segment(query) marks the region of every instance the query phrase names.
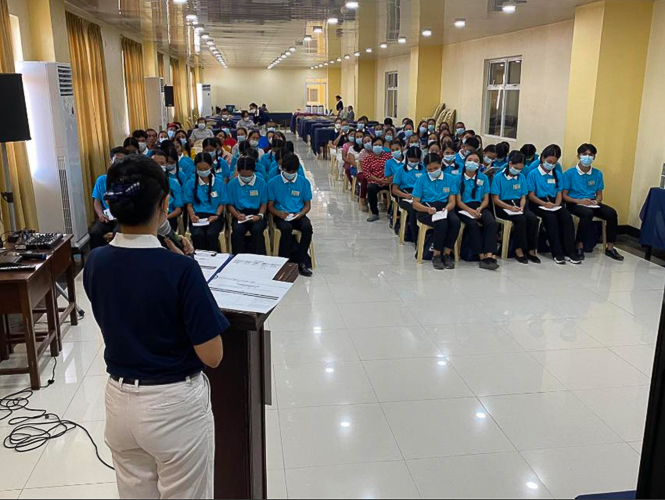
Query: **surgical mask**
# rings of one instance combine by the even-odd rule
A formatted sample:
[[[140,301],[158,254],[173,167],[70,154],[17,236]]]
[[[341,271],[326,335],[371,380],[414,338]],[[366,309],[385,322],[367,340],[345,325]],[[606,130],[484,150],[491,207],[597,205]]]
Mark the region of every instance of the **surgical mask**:
[[[239,141],[240,143],[245,141],[246,140],[246,136],[239,136],[241,135],[237,136],[238,143]]]
[[[185,138],[181,138],[180,141],[180,142],[184,147],[187,143],[187,139]]]
[[[463,128],[457,128],[456,130],[456,134],[458,135],[462,135],[465,131],[465,129]]]
[[[139,142],[139,151],[142,153],[146,151],[147,147],[147,143],[145,142]]]
[[[260,141],[254,140],[250,140],[250,145],[255,148],[258,146],[259,142]]]
[[[204,123],[198,123],[198,127],[200,130],[204,130],[206,126],[206,124]]]
[[[462,140],[462,144],[466,144],[467,140],[467,138],[465,138]]]
[[[239,178],[243,183],[248,184],[252,182],[255,177],[255,175],[251,175],[253,176],[239,176]]]
[[[469,174],[473,174],[474,173],[478,170],[479,166],[480,165],[476,162],[467,162],[466,165],[466,170]]]
[[[229,120],[229,116],[227,115],[222,115],[222,119],[223,121],[227,121]]]
[[[225,128],[223,129],[222,129],[225,133],[227,136],[231,134],[231,130],[229,128]]]
[[[162,137],[158,139],[159,144],[163,144],[162,143],[168,140],[168,138]]]
[[[207,178],[209,177],[211,173],[211,169],[207,169],[209,170],[200,171],[202,170],[197,170],[197,175],[201,178]]]
[[[455,155],[446,155],[443,157],[445,162],[451,164],[449,163],[453,163],[455,160]]]
[[[493,165],[491,164],[495,161],[490,158],[491,157],[485,156],[484,159],[484,163],[488,165]]]
[[[341,124],[335,124],[335,128],[336,130],[340,130],[342,128]]]
[[[383,153],[384,151],[384,150],[383,146],[377,146],[379,145],[375,146],[374,145],[373,150],[374,154],[379,155]]]
[[[372,145],[371,142],[369,142],[364,144],[365,149],[370,150],[372,149]]]
[[[435,125],[428,125],[428,131],[433,132],[435,129]]]
[[[430,146],[437,143],[437,141],[435,140],[429,140],[428,142],[428,146]]]
[[[466,158],[471,153],[468,150],[464,149],[463,148],[460,152],[460,155],[464,158]]]
[[[269,140],[268,141],[271,146],[273,142],[273,138],[271,137],[267,139]]]
[[[550,172],[556,167],[556,163],[552,164],[548,162],[543,162],[542,166],[545,171]]]
[[[358,130],[364,130],[365,126],[365,124],[363,123],[358,123],[357,126]]]
[[[427,128],[425,127],[421,127],[420,126],[419,131],[421,135],[426,133],[427,132]]]
[[[433,181],[437,179],[441,174],[442,170],[440,168],[432,172],[428,172],[428,174],[431,180]]]
[[[419,162],[408,162],[409,167],[413,168],[417,168],[419,166]]]
[[[512,176],[516,176],[520,175],[521,172],[522,171],[513,167],[511,167],[510,166],[509,171]]]
[[[411,130],[405,130],[405,132],[404,133],[406,138],[408,138],[412,136],[413,135],[413,131]]]
[[[355,138],[354,141],[358,144],[362,145],[363,138],[362,137],[360,138]]]
[[[383,131],[381,130],[375,130],[375,133],[376,137],[382,137],[383,135]]]
[[[290,173],[282,172],[282,176],[288,181],[292,181],[297,177],[297,173]]]
[[[269,132],[273,132],[275,131],[275,127],[268,127],[267,130]]]
[[[402,152],[398,150],[397,151],[393,151],[392,154],[393,158],[397,160],[401,160],[402,158]]]
[[[349,126],[347,125],[341,127],[343,132],[348,132],[349,130]]]
[[[175,131],[171,130],[168,130],[167,134],[168,134],[169,139],[173,139],[175,135]]]
[[[585,167],[588,167],[592,165],[595,159],[594,156],[590,155],[582,155],[584,156],[580,156],[580,160],[581,164]]]
[[[391,135],[386,135],[385,137],[386,141],[392,141],[394,137]]]
[[[176,167],[176,164],[167,164],[166,166],[166,170],[167,172],[171,172],[175,171]]]

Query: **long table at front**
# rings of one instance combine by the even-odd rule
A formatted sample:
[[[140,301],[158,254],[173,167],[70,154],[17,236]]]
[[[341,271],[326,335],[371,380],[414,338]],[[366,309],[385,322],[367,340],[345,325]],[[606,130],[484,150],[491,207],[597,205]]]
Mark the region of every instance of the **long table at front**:
[[[265,405],[271,403],[271,381],[270,332],[265,331],[264,325],[271,313],[261,314],[222,310],[232,326],[224,335],[224,358],[219,368],[205,370],[211,385],[212,408],[215,422],[215,474],[214,497],[218,499],[267,499],[267,473],[266,448]],[[294,283],[298,276],[297,265],[286,263],[274,278],[278,281]]]

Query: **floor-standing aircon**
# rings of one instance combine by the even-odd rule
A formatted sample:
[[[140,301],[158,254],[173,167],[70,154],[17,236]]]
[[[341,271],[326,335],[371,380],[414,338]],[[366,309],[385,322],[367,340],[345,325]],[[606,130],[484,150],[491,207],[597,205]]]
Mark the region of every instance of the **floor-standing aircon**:
[[[199,116],[204,117],[211,116],[214,112],[213,108],[211,92],[211,85],[203,83],[201,84],[197,84],[197,94],[199,106]]]
[[[78,123],[76,115],[71,65],[48,62],[21,62],[17,71],[22,73],[32,139],[27,144],[36,202],[39,227],[40,231],[70,234],[74,236],[73,245],[80,248],[86,245],[89,239],[85,206],[86,200],[91,194],[84,191],[78,140]]]
[[[166,129],[167,119],[164,92],[164,79],[160,77],[145,77],[145,83],[146,101],[148,116],[148,123],[149,127],[159,131]]]

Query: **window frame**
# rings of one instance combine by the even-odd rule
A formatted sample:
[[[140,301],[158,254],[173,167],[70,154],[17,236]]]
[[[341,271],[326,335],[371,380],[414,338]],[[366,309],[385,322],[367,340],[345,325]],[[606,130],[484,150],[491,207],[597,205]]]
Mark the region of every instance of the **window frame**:
[[[518,116],[519,114],[519,105],[521,98],[521,93],[522,71],[524,60],[522,56],[512,56],[499,58],[485,60],[485,69],[483,105],[483,135],[492,138],[508,141],[517,141],[517,132],[519,125],[519,118],[517,123],[515,138],[505,136],[506,125],[507,97],[509,91],[518,91]],[[490,101],[490,92],[498,91],[501,101],[502,108],[500,134],[498,135],[489,133],[490,119],[491,114],[488,108]],[[502,84],[492,84],[490,81],[492,64],[504,63],[504,76]],[[521,63],[520,72],[520,84],[508,84],[510,71],[509,64],[515,62]]]
[[[385,74],[385,97],[384,108],[385,116],[390,118],[397,119],[398,111],[399,75],[399,71],[387,71]],[[389,109],[391,94],[393,97],[393,109]],[[391,79],[394,75],[395,86],[389,86]]]

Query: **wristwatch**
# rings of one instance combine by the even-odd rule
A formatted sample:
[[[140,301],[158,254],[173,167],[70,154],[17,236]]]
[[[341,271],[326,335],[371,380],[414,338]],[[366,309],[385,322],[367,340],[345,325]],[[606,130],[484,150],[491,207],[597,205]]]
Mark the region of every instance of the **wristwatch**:
[[[256,215],[258,216],[262,219],[264,219],[264,214],[260,213]]]

